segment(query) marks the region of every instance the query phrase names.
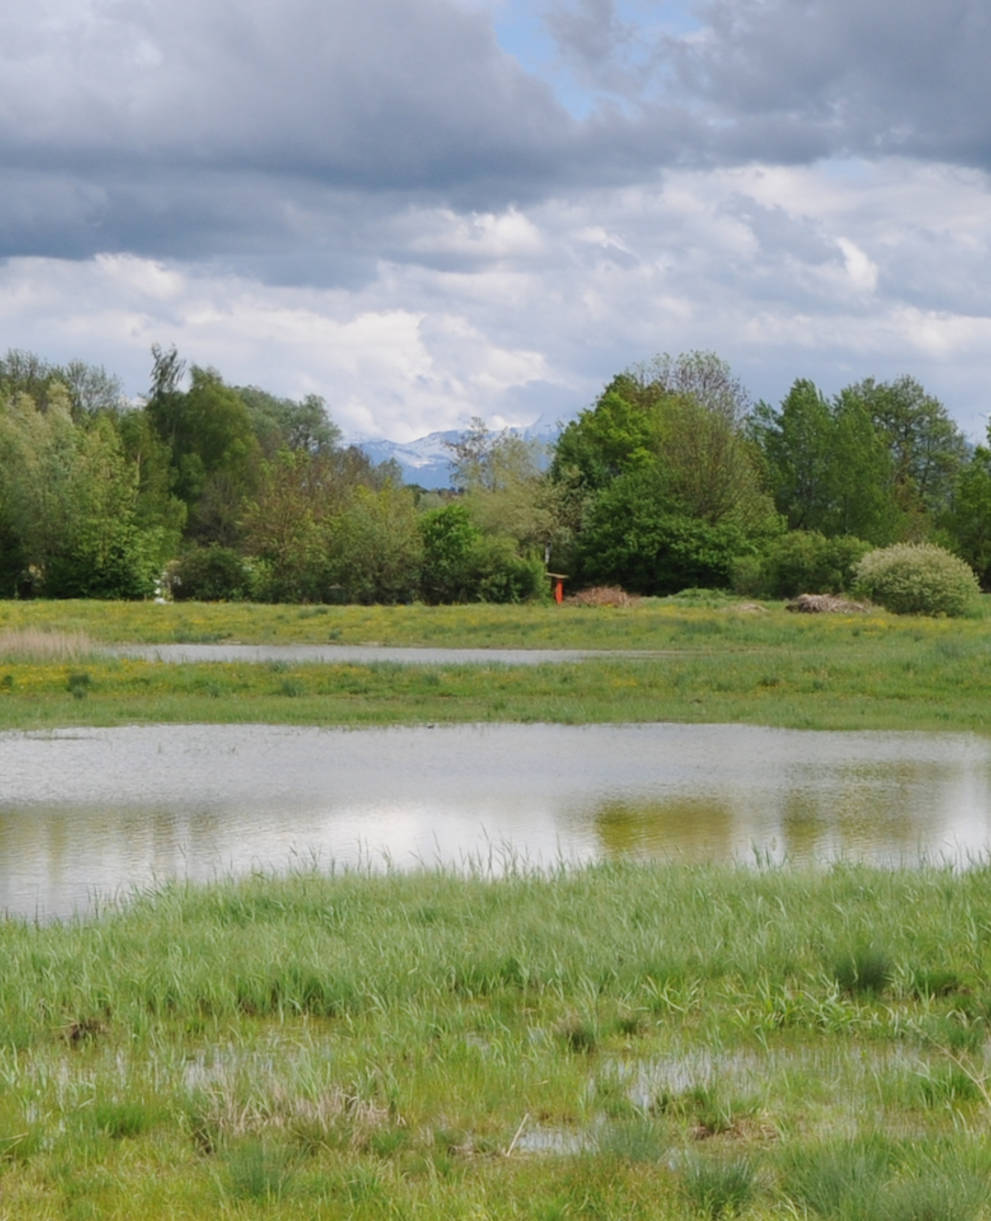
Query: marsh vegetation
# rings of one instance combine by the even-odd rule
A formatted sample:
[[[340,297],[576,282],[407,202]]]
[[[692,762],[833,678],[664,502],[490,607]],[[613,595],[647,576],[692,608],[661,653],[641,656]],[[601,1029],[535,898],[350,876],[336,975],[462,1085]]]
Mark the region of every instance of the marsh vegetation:
[[[10,921],[3,927],[5,984],[0,1012],[0,1132],[5,1216],[161,1216],[704,1217],[963,1218],[987,1216],[991,1165],[985,1134],[991,1102],[987,1069],[989,880],[987,869],[881,872],[841,865],[826,872],[614,865],[540,875],[522,865],[502,879],[444,874],[257,877],[203,888],[168,887],[83,923],[37,928]]]
[[[987,864],[970,867],[876,870],[845,863],[824,869],[614,863],[541,873],[520,862],[496,879],[484,871],[262,875],[205,886],[164,885],[83,920],[42,926],[14,919],[0,923],[5,969],[0,1001],[0,1187],[5,1217],[266,1216],[343,1218],[822,1217],[843,1221],[991,1216],[988,1148],[991,888]],[[1,603],[0,705],[5,727],[251,720],[353,725],[434,721],[736,721],[775,725],[986,730],[988,624],[872,614],[799,618],[774,605],[762,611],[699,596],[615,608],[360,608]],[[638,648],[667,654],[533,668],[166,664],[102,656],[101,643],[177,639]],[[79,647],[64,659],[21,635],[25,628],[69,635]]]

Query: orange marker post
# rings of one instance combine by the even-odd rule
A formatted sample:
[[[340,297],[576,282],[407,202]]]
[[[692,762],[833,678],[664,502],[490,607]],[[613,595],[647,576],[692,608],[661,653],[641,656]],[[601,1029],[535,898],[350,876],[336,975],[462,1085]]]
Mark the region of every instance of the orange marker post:
[[[567,574],[547,573],[552,583],[554,600],[559,606],[563,601],[563,586],[564,582],[567,578]]]

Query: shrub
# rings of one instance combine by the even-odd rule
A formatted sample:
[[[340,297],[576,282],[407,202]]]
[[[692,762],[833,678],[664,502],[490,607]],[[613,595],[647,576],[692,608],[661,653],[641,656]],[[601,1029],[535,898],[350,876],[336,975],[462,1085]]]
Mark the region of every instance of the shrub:
[[[727,587],[730,583],[734,559],[748,549],[748,538],[742,526],[726,518],[715,523],[696,518],[671,505],[662,479],[634,471],[617,478],[593,503],[578,541],[576,580],[589,585],[618,585],[638,595],[668,595],[689,587]]]
[[[917,544],[903,543],[872,551],[861,559],[854,570],[855,590],[860,596],[867,597],[891,612],[956,616],[964,615],[975,605],[979,592],[978,581],[972,569],[958,557],[933,544]]]
[[[516,542],[508,536],[484,535],[473,520],[467,506],[453,502],[441,509],[429,511],[423,515],[420,527],[423,541],[422,592],[426,601],[433,603],[455,603],[473,601],[502,602],[521,602],[535,599],[546,593],[547,582],[542,561],[518,555]]]
[[[515,541],[507,536],[485,536],[478,540],[473,550],[472,558],[477,580],[477,597],[485,602],[516,603],[536,600],[546,593],[547,580],[543,563],[538,559],[522,557],[517,553]]]
[[[243,557],[231,549],[217,545],[193,549],[171,564],[167,576],[167,583],[173,598],[177,600],[220,601],[248,600],[252,594],[252,576],[249,566]]]
[[[746,597],[761,597],[766,595],[767,585],[764,574],[764,557],[754,554],[745,554],[734,558],[731,568],[731,588],[735,594]]]
[[[424,514],[420,521],[423,544],[422,577],[422,594],[429,603],[455,603],[473,600],[475,590],[474,551],[482,535],[464,504],[453,503]]]
[[[870,549],[870,544],[850,536],[827,537],[816,531],[800,531],[796,530],[774,539],[767,546],[755,575],[752,557],[739,561],[734,572],[734,584],[739,593],[788,599],[804,592],[838,593],[847,591],[851,585],[856,564]]]

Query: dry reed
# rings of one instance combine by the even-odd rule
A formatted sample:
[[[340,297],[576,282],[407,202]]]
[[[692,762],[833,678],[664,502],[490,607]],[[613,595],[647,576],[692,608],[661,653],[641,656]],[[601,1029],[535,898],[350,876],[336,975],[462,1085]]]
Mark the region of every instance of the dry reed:
[[[0,661],[47,661],[74,660],[91,655],[97,650],[91,637],[83,631],[53,631],[30,628],[0,631]]]

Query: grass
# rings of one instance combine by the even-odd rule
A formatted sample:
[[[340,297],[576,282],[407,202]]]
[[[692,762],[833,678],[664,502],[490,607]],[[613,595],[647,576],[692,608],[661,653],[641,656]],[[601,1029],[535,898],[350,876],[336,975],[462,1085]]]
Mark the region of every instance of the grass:
[[[0,1001],[0,1174],[5,1219],[78,1216],[491,1217],[981,1218],[991,1215],[986,1036],[991,1007],[991,867],[883,872],[848,865],[821,872],[678,866],[609,865],[541,873],[521,867],[506,878],[446,873],[261,876],[199,888],[173,884],[85,921],[41,927],[10,921],[0,924],[5,972]],[[870,938],[885,946],[891,970],[883,993],[841,990],[832,972],[839,953]],[[931,1036],[948,1022],[973,1024],[985,1037],[953,1050]],[[916,987],[919,974],[946,970],[959,982],[937,996]]]
[[[504,878],[444,873],[256,876],[200,888],[172,884],[82,921],[44,926],[0,920],[0,1211],[6,1220],[66,1217],[591,1218],[795,1217],[907,1221],[991,1217],[991,1151],[985,1138],[991,1103],[991,866],[881,871],[843,864],[823,871],[618,863],[540,874],[515,861]],[[226,721],[361,725],[453,721],[734,721],[792,727],[987,730],[991,641],[987,621],[747,612],[728,599],[698,596],[618,607],[335,608],[0,602],[0,728]],[[635,649],[646,655],[531,667],[479,666],[161,664],[101,656],[100,643],[176,640]]]
[[[987,708],[991,692],[991,628],[985,619],[956,621],[886,615],[796,616],[779,607],[755,614],[726,601],[704,606],[651,599],[629,608],[491,607],[269,607],[75,603],[0,603],[0,728],[171,722],[248,722],[336,725],[505,721],[588,722],[658,721],[748,723],[793,728],[987,731]],[[42,638],[94,641],[167,640],[178,635],[240,640],[319,643],[331,635],[344,642],[578,647],[642,651],[642,657],[604,656],[581,662],[534,666],[464,665],[204,663],[169,665],[83,653],[64,659],[22,647],[26,631]]]

